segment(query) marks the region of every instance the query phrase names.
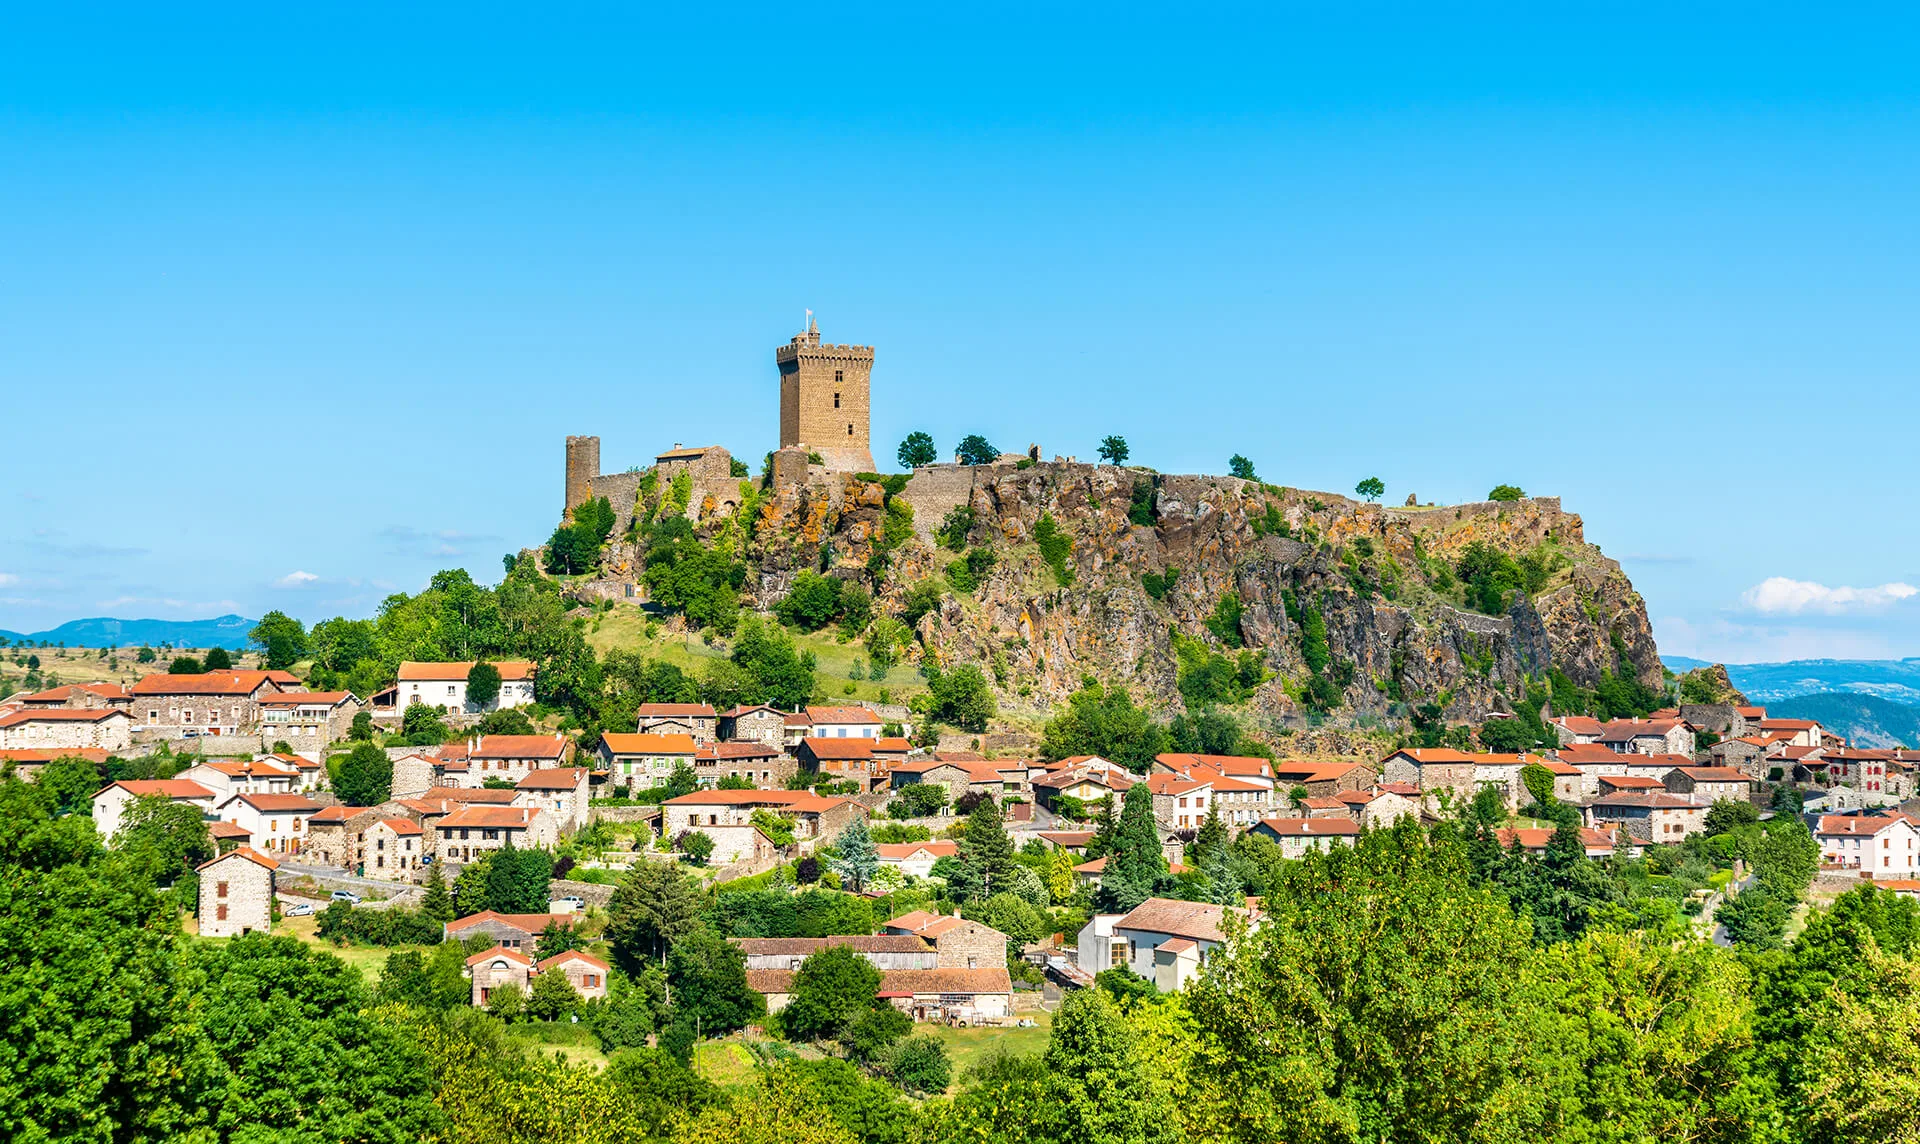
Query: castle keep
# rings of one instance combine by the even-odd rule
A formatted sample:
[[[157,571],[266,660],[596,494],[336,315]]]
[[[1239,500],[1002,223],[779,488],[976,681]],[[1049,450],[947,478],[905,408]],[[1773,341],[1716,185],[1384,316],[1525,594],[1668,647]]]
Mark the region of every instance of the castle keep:
[[[780,447],[800,447],[819,454],[829,470],[874,472],[869,438],[869,391],[874,352],[871,346],[822,344],[816,321],[809,316],[808,329],[775,351],[780,377]]]
[[[816,322],[809,312],[806,330],[775,351],[780,387],[780,454],[776,454],[776,479],[786,472],[788,484],[805,482],[806,454],[817,454],[828,472],[874,472],[869,433],[871,373],[874,347],[822,343]],[[616,512],[616,532],[623,532],[632,515],[641,475],[638,470],[604,475],[600,469],[600,439],[596,436],[567,436],[565,443],[563,516],[569,520],[575,507],[596,496],[607,498]],[[719,446],[684,448],[678,444],[655,459],[658,479],[666,482],[684,467],[695,485],[694,508],[710,497],[719,510],[738,503],[737,479],[730,475],[731,455]]]

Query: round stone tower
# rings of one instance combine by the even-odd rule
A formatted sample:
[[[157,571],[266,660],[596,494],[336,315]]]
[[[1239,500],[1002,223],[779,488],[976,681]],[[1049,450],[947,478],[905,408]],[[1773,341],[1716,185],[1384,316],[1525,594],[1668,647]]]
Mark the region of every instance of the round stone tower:
[[[567,436],[565,448],[565,481],[563,517],[570,518],[573,509],[593,496],[593,484],[600,471],[599,440],[598,436]]]

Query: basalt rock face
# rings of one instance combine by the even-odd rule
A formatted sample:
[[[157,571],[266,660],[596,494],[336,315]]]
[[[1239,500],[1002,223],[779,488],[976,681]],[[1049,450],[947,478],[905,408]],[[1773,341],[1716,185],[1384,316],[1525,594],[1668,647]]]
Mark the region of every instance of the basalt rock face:
[[[1662,675],[1644,605],[1617,564],[1584,541],[1581,520],[1550,498],[1436,507],[1393,508],[1225,477],[1156,475],[1143,470],[1057,461],[920,469],[897,496],[913,508],[915,537],[886,551],[875,605],[895,611],[915,582],[938,577],[958,553],[935,545],[932,533],[957,507],[973,510],[965,547],[991,549],[998,559],[974,591],[949,595],[919,622],[921,652],[943,666],[978,663],[1000,684],[1003,708],[1042,710],[1079,688],[1085,676],[1122,683],[1170,711],[1181,707],[1174,632],[1234,656],[1205,623],[1229,592],[1242,603],[1239,636],[1273,675],[1249,701],[1264,716],[1301,715],[1300,683],[1310,676],[1302,622],[1308,610],[1319,612],[1336,673],[1348,679],[1339,713],[1348,718],[1402,718],[1408,705],[1445,699],[1449,718],[1469,721],[1509,707],[1510,698],[1554,668],[1588,688],[1617,668],[1657,687]],[[749,562],[748,602],[764,607],[781,597],[799,569],[817,569],[874,587],[875,550],[881,546],[888,498],[878,483],[837,474],[765,492],[743,554]],[[1529,557],[1549,568],[1533,594],[1513,590],[1501,615],[1470,611],[1454,572],[1475,541],[1515,559]],[[1034,534],[1045,515],[1072,541],[1065,584],[1042,559]],[[1159,600],[1142,583],[1147,575],[1174,579]]]

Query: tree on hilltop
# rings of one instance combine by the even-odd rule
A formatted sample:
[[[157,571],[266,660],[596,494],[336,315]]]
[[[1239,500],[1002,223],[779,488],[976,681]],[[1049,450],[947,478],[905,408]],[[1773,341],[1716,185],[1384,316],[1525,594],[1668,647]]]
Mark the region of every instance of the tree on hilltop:
[[[998,450],[980,434],[970,434],[962,438],[957,449],[957,457],[962,465],[977,465],[990,463],[998,457]]]
[[[1489,493],[1487,499],[1492,501],[1509,502],[1518,501],[1526,496],[1525,492],[1517,486],[1506,484],[1502,484],[1494,487]]]
[[[1359,482],[1355,488],[1356,493],[1369,501],[1376,500],[1385,493],[1386,487],[1383,481],[1377,477],[1368,477]]]
[[[1229,460],[1229,475],[1236,478],[1248,480],[1257,480],[1253,463],[1246,457],[1236,453]]]
[[[1117,435],[1107,435],[1102,441],[1098,450],[1098,456],[1114,465],[1124,465],[1130,454],[1130,449],[1124,437]]]
[[[896,455],[899,463],[905,470],[935,463],[938,456],[934,439],[928,434],[922,431],[913,431],[901,442]]]

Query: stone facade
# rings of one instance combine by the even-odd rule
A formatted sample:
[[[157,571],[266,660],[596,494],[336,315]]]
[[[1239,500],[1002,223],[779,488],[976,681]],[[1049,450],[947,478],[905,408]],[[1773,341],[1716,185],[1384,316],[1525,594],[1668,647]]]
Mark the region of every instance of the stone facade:
[[[243,846],[199,866],[199,934],[203,937],[230,937],[252,932],[267,932],[271,929],[276,861]]]
[[[158,674],[145,677],[131,688],[133,731],[149,738],[174,739],[185,737],[226,736],[257,733],[260,723],[259,697],[286,691],[264,671],[227,671],[188,675]]]
[[[710,744],[716,740],[719,717],[711,706],[703,704],[681,703],[650,703],[641,705],[637,712],[637,732],[643,734],[682,734],[690,736],[698,744]]]
[[[494,991],[508,985],[514,985],[524,996],[528,991],[534,963],[529,955],[518,951],[497,947],[467,959],[467,973],[472,983],[471,1002],[475,1007],[486,1007]]]
[[[565,479],[563,517],[570,519],[574,508],[594,496],[593,484],[600,471],[600,439],[596,436],[567,436],[565,444]]]
[[[365,706],[351,692],[297,693],[263,696],[259,702],[261,717],[260,733],[264,741],[272,742],[284,740],[298,749],[321,747],[346,739],[354,717]]]
[[[603,999],[607,996],[609,967],[607,963],[582,951],[574,950],[553,956],[537,963],[536,974],[560,973],[565,976],[577,995],[583,1000]]]
[[[426,852],[426,838],[420,826],[406,818],[380,818],[368,825],[362,833],[360,841],[363,856],[362,876],[379,880],[410,881],[422,867]]]
[[[470,806],[445,816],[433,825],[433,851],[443,862],[464,863],[480,859],[505,846],[510,839],[517,849],[541,848],[550,849],[557,844],[559,831],[556,818],[546,810],[530,807]]]
[[[125,750],[130,744],[132,719],[125,709],[71,709],[24,709],[0,716],[0,749],[103,749],[109,751]]]
[[[870,383],[874,354],[872,346],[822,344],[816,322],[810,321],[807,329],[775,352],[780,379],[780,447],[802,447],[821,456],[830,470],[869,472],[875,470],[870,443]]]

